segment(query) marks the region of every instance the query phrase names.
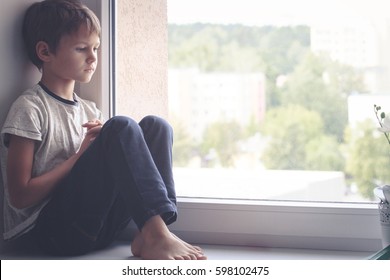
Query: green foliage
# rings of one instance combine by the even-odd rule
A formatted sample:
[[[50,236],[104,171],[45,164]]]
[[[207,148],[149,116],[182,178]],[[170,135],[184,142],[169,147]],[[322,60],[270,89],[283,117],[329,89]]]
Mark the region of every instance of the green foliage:
[[[229,121],[231,122],[218,122],[214,123],[207,127],[204,133],[203,140],[200,146],[200,153],[201,153],[204,165],[209,166],[216,162],[211,162],[209,156],[211,151],[215,151],[217,155],[217,159],[220,164],[225,167],[232,166],[234,157],[238,152],[238,141],[242,139],[243,131],[240,125],[235,122]]]
[[[185,128],[182,124],[175,120],[173,120],[172,125],[174,129],[173,154],[173,161],[176,166],[185,166],[188,164],[194,153],[195,148],[196,148],[194,143],[191,139]]]
[[[264,126],[264,136],[269,137],[269,144],[263,154],[262,159],[265,166],[270,169],[301,170],[344,171],[345,159],[342,153],[340,143],[332,136],[326,135],[323,130],[322,120],[317,113],[298,106],[291,106],[272,110],[267,113],[266,123],[271,118],[277,117],[268,123],[270,124]],[[276,129],[269,129],[274,125]]]
[[[381,133],[377,132],[373,124],[370,120],[361,123],[354,129],[349,128],[346,132],[346,138],[348,150],[348,159],[346,167],[346,172],[351,176],[352,176],[358,187],[361,194],[365,197],[370,199],[374,199],[373,190],[377,185],[384,184],[390,182],[390,157],[388,143]]]
[[[232,42],[228,44],[221,47],[220,52],[219,65],[218,70],[225,72],[254,72],[259,71],[263,72],[265,68],[265,63],[262,58],[258,53],[258,52],[255,48],[247,47],[243,47],[239,46],[237,42]]]
[[[298,105],[291,105],[283,107],[276,108],[267,112],[262,131],[265,136],[269,138],[269,143],[263,154],[262,160],[266,167],[270,169],[301,170],[334,170],[338,168],[342,169],[344,162],[335,139],[324,134],[322,119],[319,114],[315,112]]]
[[[277,76],[282,73],[288,73],[292,71],[303,55],[308,49],[310,42],[310,33],[309,28],[305,26],[289,27],[274,27],[270,26],[262,27],[252,27],[241,25],[192,24],[188,25],[169,25],[168,39],[169,47],[169,65],[174,68],[187,67],[197,67],[201,70],[206,71],[228,71],[233,72],[237,71],[258,72],[260,71],[269,73],[269,78],[274,82]]]
[[[324,123],[325,133],[335,136],[337,140],[341,142],[343,138],[344,130],[347,124],[347,96],[342,92],[344,84],[335,78],[339,76],[339,71],[336,71],[337,67],[329,67],[329,61],[312,53],[308,53],[303,61],[297,67],[290,77],[282,91],[281,105],[294,104],[298,104],[308,109],[319,113]]]
[[[345,165],[345,159],[342,153],[340,144],[338,142],[335,137],[322,134],[324,135],[319,135],[308,142],[306,146],[306,156],[305,161],[307,170],[337,171],[344,171]]]

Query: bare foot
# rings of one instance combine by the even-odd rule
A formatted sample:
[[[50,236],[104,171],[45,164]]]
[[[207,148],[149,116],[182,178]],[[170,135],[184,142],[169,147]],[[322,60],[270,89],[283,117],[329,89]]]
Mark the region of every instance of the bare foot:
[[[205,260],[207,258],[199,247],[190,245],[171,233],[162,220],[160,216],[154,216],[145,225],[140,233],[137,234],[132,243],[131,249],[134,256],[144,259],[177,260]]]
[[[194,246],[184,241],[175,235],[176,234],[171,233],[174,237],[181,241],[183,244],[189,248],[194,249],[200,253],[204,254],[203,253],[203,250],[199,247],[198,246]]]

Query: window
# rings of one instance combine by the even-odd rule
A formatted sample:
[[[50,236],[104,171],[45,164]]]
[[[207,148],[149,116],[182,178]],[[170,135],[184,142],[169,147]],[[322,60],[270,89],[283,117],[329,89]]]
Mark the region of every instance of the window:
[[[104,85],[115,84],[107,89],[115,88],[115,112],[132,116],[137,119],[146,114],[155,114],[170,117],[177,134],[181,134],[180,124],[183,120],[175,116],[173,108],[180,108],[185,103],[205,106],[187,108],[200,121],[191,123],[195,137],[203,138],[204,122],[221,114],[225,117],[241,117],[245,112],[255,134],[246,141],[238,141],[240,150],[253,154],[253,146],[264,140],[269,141],[263,131],[256,132],[258,124],[248,112],[254,104],[261,108],[259,115],[265,118],[271,105],[276,109],[281,102],[278,95],[287,94],[280,90],[291,82],[292,68],[288,69],[281,75],[274,74],[274,85],[266,81],[270,75],[266,70],[265,59],[255,59],[250,48],[236,51],[240,44],[232,43],[225,48],[225,55],[232,59],[223,67],[229,68],[241,61],[247,61],[241,67],[247,71],[240,75],[235,72],[220,71],[215,74],[192,68],[172,67],[167,71],[169,49],[167,38],[172,36],[171,29],[166,29],[166,14],[168,6],[168,19],[172,20],[171,9],[182,4],[193,12],[201,8],[203,1],[172,1],[138,0],[132,1],[116,0],[107,2],[101,1],[102,17],[115,15],[115,20],[110,20],[105,29],[106,47],[102,46],[103,59],[109,64],[115,62],[115,68],[101,67],[102,73],[97,82],[100,99],[105,89]],[[307,193],[289,197],[273,197],[258,199],[251,193],[239,197],[236,193],[206,188],[200,183],[193,187],[203,191],[194,195],[185,188],[196,176],[190,173],[189,162],[174,161],[179,198],[180,220],[171,228],[191,242],[309,248],[318,249],[363,250],[374,251],[380,248],[380,230],[377,210],[374,202],[368,203],[361,198],[348,201],[325,197],[316,200]],[[260,178],[256,168],[226,169],[220,163],[214,168],[201,168],[206,175],[218,177],[220,188],[228,185],[220,180],[228,178],[233,187],[242,189],[252,181],[263,180],[266,191],[278,189],[275,178],[282,182],[282,177],[291,178],[300,174],[291,169],[277,174],[269,183]],[[270,26],[268,32],[277,32],[267,40],[288,36],[293,30],[311,36],[311,31],[300,22],[303,16],[293,17],[288,15],[278,18],[279,25]],[[210,5],[217,3],[222,7],[221,11],[237,11],[249,7],[246,18],[250,19],[255,10],[248,1],[240,0],[240,9],[231,7],[233,1],[215,1],[208,1],[207,9],[203,7],[203,15],[217,10]],[[365,79],[379,88],[342,96],[348,99],[356,96],[369,98],[385,91],[387,85],[370,72]],[[326,182],[340,178],[340,170],[325,171],[312,171],[312,176],[323,182],[322,188],[331,189],[335,186]],[[320,29],[317,34],[325,34],[318,39],[319,46],[347,44],[338,40],[338,31],[330,37],[332,30]],[[323,137],[312,149],[321,152],[321,144],[328,148],[323,153],[334,152],[344,139],[339,137],[335,145],[334,138]],[[352,107],[358,114],[349,112],[358,122],[363,115],[372,118],[372,108],[364,106],[371,101],[364,100],[357,103],[364,105]],[[179,94],[181,100],[172,98],[172,88],[184,86],[198,93],[203,88],[213,95]],[[324,121],[309,110],[292,108],[287,118],[283,118],[280,123],[304,111],[304,117],[315,123]],[[292,47],[290,59],[295,60],[307,51],[303,47],[308,39],[293,33],[301,39]],[[240,92],[250,99],[252,88],[257,88],[265,99],[258,98],[246,103],[240,103],[244,98],[233,93],[241,85]],[[331,66],[328,71],[320,71],[320,82],[325,85],[334,79],[334,70]],[[206,164],[221,161],[221,156],[216,149],[207,149]],[[274,1],[279,9],[283,4],[290,5],[286,11],[293,11],[295,5],[302,7],[302,1]],[[266,23],[273,22],[272,8],[264,6],[261,13]],[[358,72],[356,67],[339,69],[333,65],[342,74],[351,72],[361,78],[362,68]],[[319,49],[317,54],[308,57],[309,62],[322,55],[328,58],[324,63],[332,61],[330,54],[326,55]],[[324,11],[317,1],[307,2],[303,11],[311,7]],[[354,54],[348,51],[353,58],[348,58],[351,64],[361,55],[367,52],[371,47]],[[176,74],[189,80],[184,83],[171,83]],[[372,138],[380,141],[380,151],[388,147],[379,134]],[[348,4],[345,0],[336,8],[336,2],[328,1],[326,5],[337,9]],[[249,39],[250,29],[239,29],[241,37]],[[299,23],[283,30],[283,24],[286,20]],[[353,3],[361,11],[374,12],[358,3]],[[385,108],[386,96],[381,96],[377,103]],[[183,7],[182,15],[185,20],[192,20]],[[371,121],[368,125],[371,137],[375,124]],[[242,172],[245,179],[234,177],[234,172]],[[269,87],[277,94],[267,98]],[[238,125],[231,120],[226,131]],[[213,21],[212,26],[219,26],[222,39],[223,27]],[[110,30],[115,32],[116,41],[111,41]],[[190,162],[199,169],[199,159]],[[364,45],[371,45],[369,38],[364,37]],[[345,49],[354,47],[347,45],[338,50],[334,55]],[[108,113],[110,102],[102,102]],[[224,108],[216,110],[216,105],[224,104]],[[252,67],[257,71],[249,72],[246,67]],[[347,35],[352,37],[357,31],[353,30]],[[169,97],[164,93],[166,88],[170,90]],[[372,58],[366,56],[361,64]],[[198,28],[210,25],[203,22]],[[215,20],[224,13],[215,14]],[[110,60],[114,51],[116,60]],[[337,124],[326,129],[336,129]],[[180,175],[189,176],[184,181]],[[188,135],[178,139],[184,141]],[[177,21],[174,27],[180,29]],[[375,71],[375,67],[365,69]],[[112,71],[116,79],[111,79]],[[289,179],[285,184],[292,185]],[[344,175],[343,180],[350,179]],[[280,52],[286,54],[284,48]],[[356,35],[353,40],[359,40]],[[299,126],[299,121],[293,125]],[[259,65],[265,68],[258,69]]]
[[[291,1],[258,1],[254,0],[217,1],[168,0],[168,49],[169,55],[168,86],[169,116],[177,135],[174,153],[179,196],[200,197],[338,202],[375,202],[373,187],[390,181],[390,157],[386,150],[390,148],[384,136],[376,132],[377,121],[374,112],[374,103],[390,111],[390,54],[384,50],[390,49],[390,18],[384,11],[380,1]]]

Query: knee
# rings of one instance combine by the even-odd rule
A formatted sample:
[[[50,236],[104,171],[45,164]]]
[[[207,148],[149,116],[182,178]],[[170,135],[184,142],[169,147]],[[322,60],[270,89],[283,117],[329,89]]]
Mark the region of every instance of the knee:
[[[141,120],[139,124],[141,128],[145,131],[146,129],[146,131],[150,129],[154,131],[157,131],[166,133],[169,135],[173,135],[173,130],[170,124],[164,119],[160,117],[152,115],[148,115]]]
[[[124,116],[115,116],[111,118],[104,124],[106,125],[123,126],[133,125],[136,124],[136,121],[128,117]]]
[[[104,124],[102,131],[104,133],[112,134],[113,133],[121,131],[124,129],[138,130],[140,129],[136,121],[128,117],[122,116],[115,116],[111,118]]]

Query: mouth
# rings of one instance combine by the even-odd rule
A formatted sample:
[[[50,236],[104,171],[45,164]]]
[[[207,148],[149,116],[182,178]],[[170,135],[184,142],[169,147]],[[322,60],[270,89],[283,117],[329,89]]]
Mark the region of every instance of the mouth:
[[[91,73],[95,71],[95,68],[88,68],[83,71]]]

